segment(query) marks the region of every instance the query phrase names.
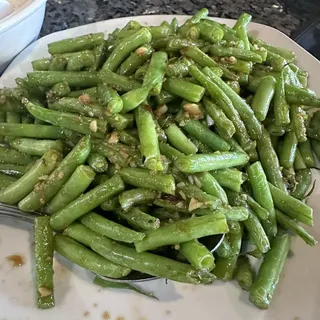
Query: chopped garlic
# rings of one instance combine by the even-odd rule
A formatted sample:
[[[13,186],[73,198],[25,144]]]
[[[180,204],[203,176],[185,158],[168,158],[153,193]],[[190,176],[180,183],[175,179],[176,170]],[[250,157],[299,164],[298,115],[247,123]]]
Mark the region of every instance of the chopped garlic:
[[[94,120],[90,122],[89,127],[92,132],[97,132],[98,128],[97,122],[98,121]]]

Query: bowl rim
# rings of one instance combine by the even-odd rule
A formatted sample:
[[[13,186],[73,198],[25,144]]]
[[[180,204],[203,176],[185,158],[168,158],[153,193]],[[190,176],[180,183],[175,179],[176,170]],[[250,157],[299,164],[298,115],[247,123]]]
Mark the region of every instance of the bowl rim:
[[[13,27],[30,16],[42,6],[46,3],[46,0],[28,0],[19,8],[8,16],[1,20],[0,23],[0,35],[9,29]]]

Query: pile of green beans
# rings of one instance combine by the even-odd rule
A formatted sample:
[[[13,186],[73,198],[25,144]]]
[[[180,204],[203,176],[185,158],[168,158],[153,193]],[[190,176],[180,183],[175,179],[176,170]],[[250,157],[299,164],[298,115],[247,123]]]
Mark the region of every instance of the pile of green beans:
[[[217,279],[225,281],[236,279],[242,289],[250,292],[250,301],[263,310],[269,307],[287,257],[293,232],[313,247],[317,242],[301,225],[313,226],[313,211],[305,202],[312,180],[311,169],[316,167],[316,157],[320,158],[320,112],[308,113],[309,107],[320,108],[320,99],[307,87],[308,73],[295,65],[295,54],[288,50],[272,46],[248,34],[247,28],[252,16],[242,13],[233,29],[209,19],[207,9],[202,9],[179,27],[175,18],[158,26],[144,27],[132,20],[122,29],[116,29],[105,41],[103,33],[90,34],[48,44],[50,56],[32,62],[33,71],[23,79],[17,78],[17,87],[0,89],[0,202],[18,206],[23,211],[40,213],[34,224],[37,298],[39,308],[54,307],[53,271],[52,260],[54,251],[93,273],[117,279],[123,278],[133,271],[192,284],[208,284]],[[222,244],[214,254],[202,242],[202,237],[225,234]],[[252,265],[253,256],[263,260],[257,276]],[[253,249],[248,252],[248,243]]]

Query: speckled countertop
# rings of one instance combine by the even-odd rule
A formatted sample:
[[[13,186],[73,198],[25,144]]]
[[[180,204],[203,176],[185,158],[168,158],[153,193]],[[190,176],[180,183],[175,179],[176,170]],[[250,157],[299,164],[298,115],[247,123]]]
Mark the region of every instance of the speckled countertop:
[[[211,16],[230,18],[237,18],[241,12],[245,11],[253,15],[254,21],[272,26],[289,35],[294,34],[301,25],[311,20],[316,16],[320,15],[320,8],[318,0],[208,0],[141,0],[139,1],[131,0],[47,0],[47,9],[43,27],[41,32],[41,36],[61,30],[98,21],[127,16],[158,14],[192,14],[198,9],[205,7],[209,9]]]

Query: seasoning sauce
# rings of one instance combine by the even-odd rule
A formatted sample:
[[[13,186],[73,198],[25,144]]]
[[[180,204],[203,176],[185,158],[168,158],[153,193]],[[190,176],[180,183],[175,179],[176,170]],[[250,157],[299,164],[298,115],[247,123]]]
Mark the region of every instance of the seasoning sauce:
[[[20,267],[24,265],[25,263],[24,257],[20,255],[11,255],[5,258],[11,263],[14,268]]]

